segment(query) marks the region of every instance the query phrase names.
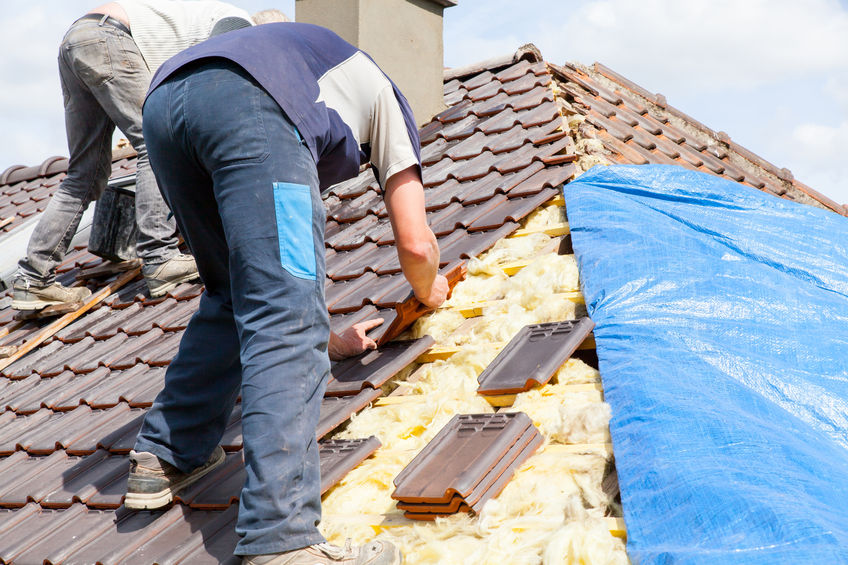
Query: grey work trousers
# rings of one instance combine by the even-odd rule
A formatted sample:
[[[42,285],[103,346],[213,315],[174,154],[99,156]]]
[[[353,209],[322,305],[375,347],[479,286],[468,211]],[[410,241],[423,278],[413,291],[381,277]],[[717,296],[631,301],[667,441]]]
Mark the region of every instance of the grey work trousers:
[[[149,165],[146,146],[142,134],[142,105],[152,76],[132,37],[115,27],[95,20],[79,20],[72,25],[62,40],[59,57],[59,69],[64,101],[66,129],[70,155],[68,173],[45,210],[29,241],[26,257],[19,262],[19,275],[35,286],[45,286],[54,283],[56,266],[63,260],[85,209],[103,193],[111,172],[112,150],[112,135],[116,126],[123,132],[138,153],[136,191],[136,220],[139,230],[136,253],[147,264],[154,265],[167,261],[178,253],[176,225],[161,194]]]

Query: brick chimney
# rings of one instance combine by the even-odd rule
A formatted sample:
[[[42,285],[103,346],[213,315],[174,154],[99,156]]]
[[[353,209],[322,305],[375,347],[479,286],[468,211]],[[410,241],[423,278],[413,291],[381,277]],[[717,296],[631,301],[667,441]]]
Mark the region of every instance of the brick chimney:
[[[347,41],[368,53],[388,76],[395,82],[409,101],[419,125],[429,122],[433,116],[444,109],[443,90],[443,10],[456,4],[455,0],[295,0],[295,21],[316,24],[331,29]]]

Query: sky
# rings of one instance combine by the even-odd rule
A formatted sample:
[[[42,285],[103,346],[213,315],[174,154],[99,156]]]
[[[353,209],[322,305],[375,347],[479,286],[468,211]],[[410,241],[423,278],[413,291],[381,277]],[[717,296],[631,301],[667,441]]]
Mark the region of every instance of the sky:
[[[777,166],[791,170],[795,178],[842,204],[848,202],[848,15],[848,0],[520,0],[458,0],[457,6],[446,9],[444,26],[445,66],[456,67],[514,52],[521,44],[534,43],[549,63],[574,62],[590,65],[597,60],[647,90],[664,94],[668,103],[716,131],[725,131],[733,140]],[[61,94],[56,61],[59,41],[71,22],[98,4],[79,0],[4,1],[4,31],[0,39],[0,172],[13,164],[35,165],[52,155],[67,155]],[[294,0],[230,0],[250,12],[274,6],[294,16]]]

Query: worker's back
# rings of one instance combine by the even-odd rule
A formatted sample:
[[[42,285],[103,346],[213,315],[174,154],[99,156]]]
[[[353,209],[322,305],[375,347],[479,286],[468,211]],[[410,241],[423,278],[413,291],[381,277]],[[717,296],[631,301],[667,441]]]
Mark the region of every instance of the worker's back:
[[[379,178],[385,179],[397,172],[418,163],[419,142],[413,114],[403,95],[367,55],[329,30],[309,24],[285,22],[252,27],[217,36],[182,52],[165,63],[153,79],[151,90],[189,63],[203,58],[222,57],[239,64],[272,96],[295,125],[316,160],[322,189],[358,174],[360,164],[371,161]]]

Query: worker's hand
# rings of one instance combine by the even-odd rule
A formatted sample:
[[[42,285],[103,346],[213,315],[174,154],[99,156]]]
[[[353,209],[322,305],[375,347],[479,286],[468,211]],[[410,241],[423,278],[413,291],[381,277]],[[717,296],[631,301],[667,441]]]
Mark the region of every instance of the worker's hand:
[[[385,321],[382,317],[357,323],[340,334],[331,331],[328,347],[329,356],[331,360],[337,361],[357,355],[369,349],[377,349],[377,343],[366,335],[368,331],[380,325]]]
[[[427,294],[425,295],[415,295],[416,297],[421,303],[430,308],[437,308],[446,300],[450,290],[448,282],[445,276],[437,274]]]

